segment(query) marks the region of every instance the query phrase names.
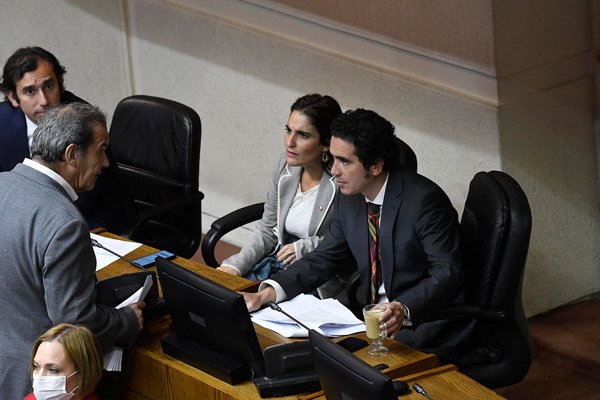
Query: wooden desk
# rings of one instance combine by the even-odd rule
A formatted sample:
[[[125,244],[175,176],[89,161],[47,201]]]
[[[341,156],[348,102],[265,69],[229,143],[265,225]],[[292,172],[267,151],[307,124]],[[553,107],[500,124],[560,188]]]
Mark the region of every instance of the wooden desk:
[[[411,391],[409,395],[401,397],[404,399],[417,400],[422,400],[426,398],[417,393],[412,389],[415,382],[421,385],[433,399],[455,400],[504,399],[504,398],[458,371],[455,365],[446,365],[399,378],[409,384]]]
[[[202,264],[180,257],[176,257],[173,261],[203,276],[219,282],[220,284],[233,290],[239,290],[252,291],[257,285],[256,283],[234,275],[224,273]],[[102,279],[127,273],[139,272],[139,269],[122,260],[118,260],[107,266],[96,273],[97,279]],[[135,259],[152,253],[158,250],[146,245],[145,244],[128,254],[126,258],[130,259]],[[105,231],[99,230],[93,230],[93,232],[109,238],[124,240],[123,238]],[[149,269],[155,270],[155,266]]]
[[[432,399],[459,400],[504,399],[504,398],[458,371],[457,367],[453,365],[444,365],[397,378],[407,383],[411,390],[407,395],[403,395],[398,399],[415,400],[425,400],[424,396],[414,391],[413,384],[418,383],[425,389]],[[312,394],[299,396],[299,400],[326,400],[322,392]]]
[[[147,400],[226,399],[261,399],[253,382],[249,381],[233,386],[163,353],[160,343],[160,337],[169,331],[170,317],[165,317],[160,319],[147,322],[129,356],[130,360],[124,367],[126,384],[122,397],[126,400]],[[385,363],[391,367],[383,371],[394,378],[437,367],[438,363],[436,355],[422,353],[393,340],[386,339],[386,346],[392,351],[384,357],[371,357],[366,354],[366,348],[355,353],[371,365]],[[173,261],[234,290],[248,290],[255,287],[256,283],[231,275],[183,258],[178,257]],[[126,273],[138,272],[139,270],[121,259],[96,273],[99,279]],[[290,342],[290,340],[255,324],[257,336],[262,348],[274,344]],[[126,256],[132,259],[152,253],[157,250],[147,246],[142,246]],[[106,232],[95,232],[114,239],[119,237]],[[294,396],[281,397],[281,399],[298,399]],[[364,338],[364,334],[355,335]]]

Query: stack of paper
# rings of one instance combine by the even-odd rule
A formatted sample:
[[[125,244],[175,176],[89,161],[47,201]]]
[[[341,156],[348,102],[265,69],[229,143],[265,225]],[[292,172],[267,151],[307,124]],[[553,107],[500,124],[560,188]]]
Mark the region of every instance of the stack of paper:
[[[328,337],[342,336],[365,331],[365,326],[363,322],[354,316],[352,312],[335,299],[329,299],[321,300],[311,295],[301,294],[293,299],[279,304],[281,309],[308,327],[317,331]],[[282,313],[270,308],[266,308],[251,314],[253,322],[278,333],[285,337],[308,337],[308,331]]]
[[[121,371],[123,350],[121,347],[112,346],[105,350],[103,355],[104,361],[104,365],[103,369],[107,371]]]
[[[104,370],[109,371],[121,371],[123,348],[112,346],[104,350]],[[143,286],[115,308],[119,309],[131,304],[141,301],[145,298],[153,284],[152,276],[148,275],[145,280]]]

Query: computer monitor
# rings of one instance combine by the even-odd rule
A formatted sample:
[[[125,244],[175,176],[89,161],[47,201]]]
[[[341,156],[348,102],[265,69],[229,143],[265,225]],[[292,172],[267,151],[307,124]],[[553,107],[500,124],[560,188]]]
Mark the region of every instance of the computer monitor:
[[[244,300],[242,295],[168,260],[158,257],[156,260],[157,270],[165,301],[172,318],[171,332],[160,340],[165,352],[223,380],[233,384],[255,377],[264,376],[265,371],[263,355]]]
[[[315,331],[311,329],[309,336],[316,370],[326,399],[331,400],[367,399],[396,400],[398,395],[408,393],[408,387],[406,383],[393,380],[340,346]]]

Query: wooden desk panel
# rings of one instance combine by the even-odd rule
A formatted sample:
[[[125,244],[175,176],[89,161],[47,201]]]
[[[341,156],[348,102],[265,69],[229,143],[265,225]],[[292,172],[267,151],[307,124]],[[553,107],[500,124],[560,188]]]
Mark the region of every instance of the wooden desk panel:
[[[390,350],[388,354],[384,356],[374,357],[367,354],[367,347],[359,350],[353,353],[358,357],[369,364],[374,366],[382,363],[388,365],[389,367],[381,371],[392,378],[394,378],[439,366],[437,355],[423,353],[397,341],[386,337],[383,344]],[[361,333],[356,335],[352,335],[368,341],[365,333]]]
[[[400,399],[413,400],[425,400],[424,396],[414,391],[412,387],[413,383],[417,382],[425,389],[432,399],[459,400],[504,399],[504,398],[458,371],[457,367],[453,365],[446,365],[425,370],[412,374],[404,376],[400,376],[399,379],[407,383],[411,389],[409,393],[398,398]],[[299,396],[299,400],[326,400],[322,392],[312,394],[303,396]]]
[[[230,289],[238,291],[255,291],[257,287],[257,283],[234,275],[225,273],[205,265],[178,256],[172,261],[189,269],[205,277],[218,282],[222,285]],[[141,270],[133,266],[123,260],[119,259],[96,273],[97,279],[102,279],[118,275],[129,273],[139,272]],[[128,254],[125,258],[132,260],[159,251],[151,246],[143,245]],[[112,239],[127,240],[119,236],[96,228],[93,232]],[[156,271],[156,267],[151,267],[150,270]]]
[[[170,320],[168,316],[152,321],[147,321],[124,365],[125,388],[121,396],[126,400],[170,400],[203,399],[261,399],[252,380],[236,385],[230,385],[181,361],[163,353],[159,339],[169,331]],[[390,366],[384,372],[393,377],[402,376],[416,372],[433,368],[439,364],[436,355],[425,354],[390,339],[386,339],[385,344],[391,350],[385,357],[372,357],[366,354],[366,348],[354,353],[372,365],[384,363]],[[218,282],[228,288],[239,291],[256,289],[257,283],[226,273],[177,256],[173,261],[201,275]],[[140,271],[123,260],[119,260],[97,272],[98,280],[126,273],[140,272]],[[275,344],[290,342],[291,340],[255,324],[258,339],[262,348]],[[143,245],[127,255],[127,259],[133,259],[158,251],[151,247]],[[121,237],[109,233],[95,231],[104,236],[119,239]],[[299,399],[294,394],[280,399]],[[356,336],[367,339],[363,333]]]
[[[259,399],[260,397],[254,384],[250,381],[232,386],[205,373],[162,352],[159,338],[168,331],[168,317],[160,320],[150,322],[141,334],[131,355],[132,359],[127,368],[127,391],[124,395],[125,400],[146,399],[158,400],[163,399],[209,399],[213,398],[224,399]],[[391,376],[404,376],[414,372],[433,368],[439,364],[436,355],[422,353],[390,339],[386,339],[386,344],[390,349],[390,353],[383,357],[373,357],[366,355],[366,348],[355,353],[372,366],[383,362],[391,367],[383,371]],[[255,325],[259,341],[263,349],[267,345],[291,341],[259,326]],[[281,398],[283,399],[298,399],[295,395]],[[364,333],[355,336],[365,339]]]
[[[408,395],[401,398],[405,399],[418,400],[423,400],[425,397],[420,394],[415,392],[412,388],[413,383],[417,382],[422,386],[433,399],[456,400],[504,399],[504,398],[460,372],[455,365],[446,365],[399,378],[409,384],[411,391]]]

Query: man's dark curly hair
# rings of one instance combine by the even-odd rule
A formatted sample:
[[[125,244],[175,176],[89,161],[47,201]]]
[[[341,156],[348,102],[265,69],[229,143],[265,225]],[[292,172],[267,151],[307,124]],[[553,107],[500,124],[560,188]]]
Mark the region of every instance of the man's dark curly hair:
[[[15,97],[18,101],[16,90],[16,83],[23,77],[25,73],[33,71],[37,69],[39,60],[44,60],[51,64],[59,84],[60,92],[62,94],[64,90],[64,81],[63,76],[66,70],[54,55],[41,47],[25,47],[19,49],[12,55],[9,58],[4,66],[2,80],[0,83],[0,89],[6,94],[7,90],[14,92]]]
[[[380,160],[384,161],[383,168],[386,171],[393,169],[399,164],[399,148],[397,143],[397,139],[394,133],[395,128],[391,123],[373,111],[361,109],[347,111],[338,117],[332,122],[331,129],[332,136],[343,140],[354,145],[356,154],[365,169],[366,170]]]

